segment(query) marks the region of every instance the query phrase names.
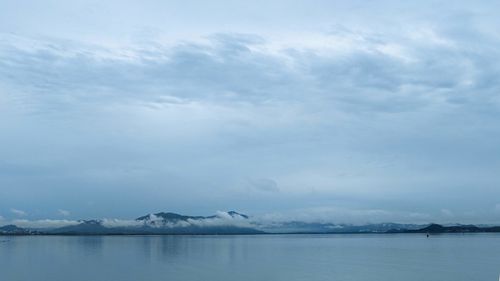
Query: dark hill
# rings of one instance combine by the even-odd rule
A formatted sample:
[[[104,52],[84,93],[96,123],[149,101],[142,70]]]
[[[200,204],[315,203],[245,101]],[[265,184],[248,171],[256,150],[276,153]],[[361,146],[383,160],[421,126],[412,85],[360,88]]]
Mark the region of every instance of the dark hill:
[[[420,229],[414,230],[408,230],[404,232],[411,233],[468,233],[489,232],[493,232],[491,231],[486,231],[493,228],[489,227],[491,228],[484,228],[478,227],[474,225],[463,225],[449,226],[445,226],[437,224],[432,224],[428,226]]]

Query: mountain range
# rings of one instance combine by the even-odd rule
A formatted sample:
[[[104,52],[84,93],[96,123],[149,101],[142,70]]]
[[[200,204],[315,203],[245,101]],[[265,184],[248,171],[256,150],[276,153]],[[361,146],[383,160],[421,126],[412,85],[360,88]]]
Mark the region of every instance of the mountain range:
[[[424,225],[412,224],[384,223],[359,225],[324,223],[315,223],[296,221],[266,223],[253,219],[246,215],[233,211],[219,212],[215,215],[207,216],[191,216],[168,212],[163,212],[141,216],[133,220],[82,220],[72,222],[65,226],[53,227],[21,227],[11,224],[0,227],[0,235],[159,235],[192,234],[200,235],[207,234],[286,234],[319,233],[325,234],[334,233],[466,233],[489,232],[500,232],[500,226],[451,225],[447,226],[436,224],[428,224]]]

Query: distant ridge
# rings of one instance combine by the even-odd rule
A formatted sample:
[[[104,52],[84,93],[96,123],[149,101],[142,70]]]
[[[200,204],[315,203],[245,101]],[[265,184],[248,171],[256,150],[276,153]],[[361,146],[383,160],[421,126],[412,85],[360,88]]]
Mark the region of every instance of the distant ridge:
[[[181,221],[186,221],[189,219],[203,219],[207,217],[201,216],[187,216],[169,212],[161,212],[159,213],[154,214],[150,214],[137,218],[136,220],[140,221],[144,221],[151,220],[155,217],[161,218],[161,219],[174,222]]]
[[[403,232],[410,233],[481,233],[496,232],[500,232],[500,226],[483,227],[479,227],[474,225],[465,225],[445,226],[438,224],[433,223],[426,227],[420,229],[414,230],[407,230]],[[399,232],[397,231],[391,231],[394,232]]]
[[[6,225],[1,227],[0,228],[0,235],[31,235],[40,234],[40,232],[26,229],[18,227],[15,225]]]

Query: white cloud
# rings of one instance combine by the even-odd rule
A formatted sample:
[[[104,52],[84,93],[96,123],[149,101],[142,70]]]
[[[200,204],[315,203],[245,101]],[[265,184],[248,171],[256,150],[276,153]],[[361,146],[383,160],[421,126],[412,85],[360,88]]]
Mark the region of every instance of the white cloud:
[[[9,210],[15,215],[18,216],[25,216],[28,214],[24,211],[20,210],[12,208],[12,209]]]
[[[198,219],[200,220],[188,219],[187,223],[188,222],[191,226],[206,227],[228,226],[247,227],[253,227],[252,221],[244,218],[244,217],[237,215],[232,216],[227,212],[221,211],[217,211],[214,218]]]
[[[101,220],[103,226],[108,227],[137,227],[142,226],[145,224],[143,222],[135,220],[131,220],[111,219],[106,219],[106,218]]]
[[[11,223],[19,227],[28,228],[34,228],[39,229],[64,227],[65,226],[76,225],[80,223],[79,221],[69,220],[54,220],[50,219],[36,220],[32,220],[18,219],[16,220],[12,220]]]

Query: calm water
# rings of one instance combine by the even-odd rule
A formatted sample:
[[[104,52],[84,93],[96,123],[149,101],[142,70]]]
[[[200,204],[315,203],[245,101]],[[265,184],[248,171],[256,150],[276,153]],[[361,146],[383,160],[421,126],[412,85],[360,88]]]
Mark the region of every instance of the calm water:
[[[490,234],[425,236],[409,234],[405,235],[291,235],[241,236],[121,236],[87,237],[0,237],[0,280],[11,281],[37,280],[56,281],[96,281],[201,280],[208,281],[231,280],[288,280],[344,280],[417,281],[474,280],[497,281],[500,270],[500,235]]]

